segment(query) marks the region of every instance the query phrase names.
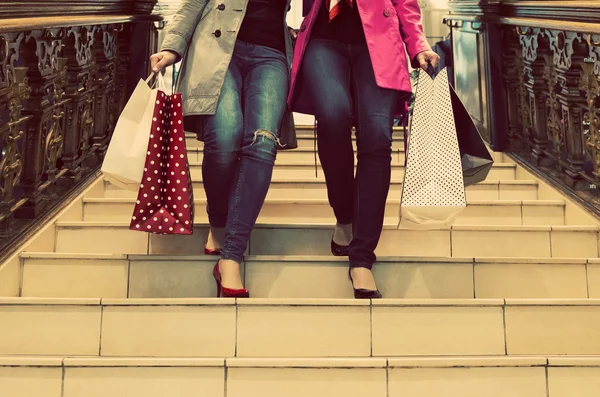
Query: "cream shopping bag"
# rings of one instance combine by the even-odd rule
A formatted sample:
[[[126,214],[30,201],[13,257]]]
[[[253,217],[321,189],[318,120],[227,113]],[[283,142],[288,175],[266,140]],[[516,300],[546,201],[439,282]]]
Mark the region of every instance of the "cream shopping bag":
[[[434,79],[425,71],[420,71],[415,97],[415,104],[407,138],[407,158],[401,202],[399,228],[420,229],[444,229],[449,228],[466,205],[466,201],[461,160],[447,74],[447,70],[443,69]]]
[[[141,182],[153,120],[153,114],[156,104],[157,92],[165,87],[162,75],[157,73],[158,87],[154,89],[148,85],[154,74],[150,75],[145,81],[141,79],[119,117],[104,159],[101,170],[109,182],[122,188],[138,191]]]

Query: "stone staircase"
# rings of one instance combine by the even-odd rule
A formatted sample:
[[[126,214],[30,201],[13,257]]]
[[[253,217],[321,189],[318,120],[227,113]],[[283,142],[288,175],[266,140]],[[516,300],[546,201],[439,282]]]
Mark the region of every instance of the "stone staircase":
[[[272,186],[249,247],[242,274],[253,298],[246,300],[214,299],[215,287],[210,273],[216,259],[202,255],[207,226],[200,168],[202,147],[190,138],[188,145],[197,205],[197,230],[193,237],[154,236],[127,230],[135,195],[99,180],[0,268],[0,324],[0,397],[257,397],[365,397],[597,397],[600,393],[600,294],[599,223],[577,206],[501,154],[495,154],[496,163],[487,181],[467,189],[468,206],[451,229],[432,231],[398,230],[397,223],[404,157],[401,138],[394,141],[394,172],[375,274],[385,299],[371,302],[353,300],[345,261],[328,253],[333,217],[327,203],[322,171],[315,177],[311,135],[307,129],[301,136],[299,150],[280,152]]]

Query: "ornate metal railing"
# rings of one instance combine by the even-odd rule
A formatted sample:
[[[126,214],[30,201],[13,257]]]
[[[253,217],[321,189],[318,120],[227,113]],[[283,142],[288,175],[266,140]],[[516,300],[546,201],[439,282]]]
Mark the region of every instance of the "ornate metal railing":
[[[460,37],[466,29],[476,28],[479,54],[477,68],[486,84],[478,98],[488,121],[486,133],[495,148],[508,152],[528,168],[560,188],[596,213],[600,215],[600,102],[599,98],[600,55],[600,3],[588,1],[482,1],[478,2],[455,0],[451,2],[451,14],[446,18],[455,35]],[[460,64],[462,42],[456,42],[454,58]]]
[[[157,1],[134,1],[72,2],[56,1],[16,2],[0,0],[0,253],[22,241],[40,222],[54,214],[91,179],[96,176],[117,118],[134,84],[148,72],[147,58],[156,46],[156,23],[162,20],[162,15],[153,11]],[[164,12],[172,11],[172,1],[160,6]]]

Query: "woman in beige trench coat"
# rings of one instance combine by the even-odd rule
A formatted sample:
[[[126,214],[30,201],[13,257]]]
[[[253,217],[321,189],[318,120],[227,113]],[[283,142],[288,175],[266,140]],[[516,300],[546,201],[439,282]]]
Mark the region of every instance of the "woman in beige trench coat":
[[[160,52],[151,57],[152,69],[157,72],[183,58],[179,85],[182,92],[186,130],[193,130],[204,143],[202,171],[210,228],[205,248],[205,254],[221,256],[213,270],[217,286],[217,296],[232,297],[250,297],[242,283],[239,268],[248,244],[249,237],[266,197],[278,148],[292,148],[296,146],[293,122],[286,108],[293,48],[285,18],[290,5],[290,0],[183,0],[173,20]]]

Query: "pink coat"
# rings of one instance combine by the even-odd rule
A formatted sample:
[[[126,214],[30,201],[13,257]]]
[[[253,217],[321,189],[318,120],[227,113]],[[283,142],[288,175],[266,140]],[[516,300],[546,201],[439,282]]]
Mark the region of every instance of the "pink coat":
[[[426,39],[421,22],[421,12],[417,0],[356,0],[363,25],[366,39],[378,86],[401,91],[411,92],[411,86],[406,51],[412,61],[419,52],[432,49]],[[291,76],[291,82],[288,103],[292,111],[308,114],[314,114],[310,99],[306,97],[306,92],[301,72],[302,60],[310,38],[313,25],[324,0],[312,0],[313,4],[308,15],[304,18],[296,41]]]

